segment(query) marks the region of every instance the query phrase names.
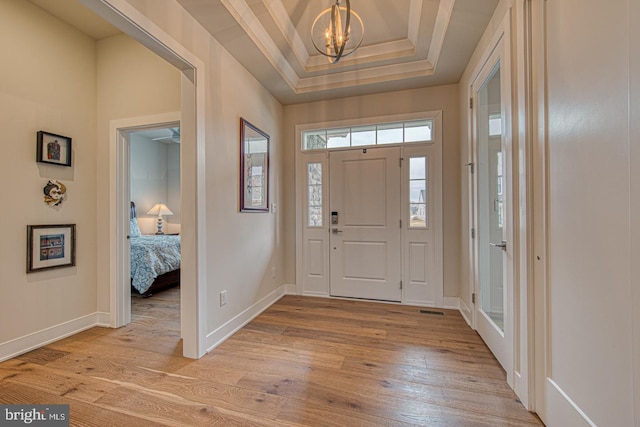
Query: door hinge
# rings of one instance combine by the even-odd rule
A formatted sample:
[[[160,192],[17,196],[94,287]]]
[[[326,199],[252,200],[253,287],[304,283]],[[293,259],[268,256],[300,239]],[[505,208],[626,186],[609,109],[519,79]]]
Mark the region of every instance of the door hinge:
[[[474,293],[472,293],[472,303],[475,304],[476,300],[476,294]]]
[[[471,238],[474,239],[475,239],[475,228],[472,228],[471,231]]]
[[[400,284],[400,288],[402,291],[403,287],[403,283],[401,279]]]
[[[399,222],[399,228],[402,229],[402,219],[400,219]]]
[[[469,103],[469,108],[472,109],[473,109],[473,98],[470,98]]]

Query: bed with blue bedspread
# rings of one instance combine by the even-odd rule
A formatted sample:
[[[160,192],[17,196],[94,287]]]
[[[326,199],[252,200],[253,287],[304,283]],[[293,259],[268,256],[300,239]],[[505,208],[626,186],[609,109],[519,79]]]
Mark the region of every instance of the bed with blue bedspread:
[[[131,202],[130,234],[131,286],[143,296],[147,297],[158,291],[172,286],[179,285],[181,256],[179,235],[142,235],[138,227],[134,203]]]

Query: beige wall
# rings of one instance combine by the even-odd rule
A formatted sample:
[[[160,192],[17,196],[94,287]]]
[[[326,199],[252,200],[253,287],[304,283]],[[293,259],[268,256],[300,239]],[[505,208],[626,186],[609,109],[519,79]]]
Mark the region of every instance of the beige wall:
[[[0,179],[4,185],[4,207],[1,215],[3,234],[0,247],[0,344],[52,326],[93,314],[96,310],[96,175],[95,109],[96,95],[96,58],[94,41],[23,0],[0,1],[0,50],[2,57],[0,68],[0,119],[3,131],[3,163],[0,169]],[[77,249],[76,266],[26,274],[26,224],[77,224]],[[72,167],[36,164],[36,133],[39,129],[71,137],[73,141]],[[60,207],[52,208],[44,205],[43,188],[49,179],[59,179],[67,188],[67,199]]]
[[[0,328],[0,344],[19,338],[16,352],[27,334],[33,334],[33,345],[40,345],[49,339],[55,339],[60,325],[78,318],[83,318],[82,326],[108,321],[111,273],[109,250],[113,237],[108,231],[113,207],[110,203],[111,181],[109,166],[111,121],[178,111],[181,105],[181,85],[185,81],[180,72],[127,36],[115,36],[96,43],[26,1],[10,0],[0,3],[0,30],[3,59],[0,77],[0,106],[3,110],[7,163],[0,173],[12,192],[8,201],[14,209],[2,215],[6,233],[1,246],[0,274],[3,297],[0,301],[0,324],[12,326]],[[202,62],[206,96],[203,128],[206,141],[205,175],[206,234],[197,236],[206,249],[206,314],[208,332],[215,331],[276,290],[283,282],[282,218],[280,214],[240,214],[238,210],[239,120],[244,117],[271,135],[271,201],[279,203],[282,178],[282,106],[175,2],[167,2],[159,9],[156,2],[133,2],[171,36],[181,48],[188,49]],[[25,232],[26,224],[75,223],[78,227],[78,266],[25,275]],[[74,167],[70,168],[36,165],[35,160],[35,134],[40,128],[74,138]],[[58,178],[67,185],[68,199],[59,210],[44,207],[42,189],[48,178]],[[217,304],[220,290],[228,290],[228,305],[222,308]],[[72,332],[78,323],[71,322],[67,329]],[[42,333],[54,327],[51,333]]]
[[[636,49],[630,51],[629,75],[630,79],[630,140],[629,148],[630,166],[630,236],[631,244],[630,260],[640,260],[640,51]],[[635,417],[634,421],[636,426],[640,425],[640,332],[640,282],[640,263],[635,261],[631,263],[630,277],[631,281],[630,285],[631,291],[630,298],[633,330],[632,341],[633,348],[631,363],[633,367],[633,399],[635,403],[634,412]],[[640,40],[640,26],[638,20],[640,16],[640,2],[630,2],[629,11],[630,20],[635,25],[630,25],[629,40],[633,41]]]
[[[547,2],[547,36],[549,225],[548,236],[549,257],[548,301],[550,378],[556,385],[546,382],[548,396],[557,397],[561,389],[596,426],[623,426],[640,425],[639,413],[634,416],[634,403],[638,403],[640,390],[633,390],[633,342],[637,344],[640,324],[632,318],[638,307],[632,304],[632,295],[638,292],[638,276],[632,277],[633,265],[638,265],[637,236],[631,234],[640,216],[637,205],[630,205],[632,198],[637,202],[637,194],[632,194],[630,186],[638,187],[631,177],[638,174],[638,135],[637,116],[630,118],[630,93],[638,94],[637,69],[630,85],[630,58],[639,59],[637,41],[630,29],[640,26],[640,14],[629,15],[629,6],[636,1],[610,0],[605,7],[595,1],[566,0],[561,2]],[[546,417],[553,426],[564,411],[549,404]]]
[[[270,201],[281,204],[283,169],[282,107],[268,91],[263,87],[187,13],[174,1],[165,1],[160,8],[157,1],[141,0],[127,0],[177,42],[204,63],[206,102],[204,130],[206,150],[204,168],[206,176],[206,235],[199,235],[206,243],[206,260],[207,330],[212,335],[226,324],[235,319],[283,284],[283,210],[279,208],[277,214],[269,213],[251,214],[239,213],[239,124],[241,116],[270,135]],[[227,306],[219,307],[219,295],[222,290],[227,290]],[[275,266],[276,278],[270,277]]]
[[[109,194],[110,182],[109,158],[110,148],[116,141],[110,141],[110,129],[111,121],[180,111],[180,72],[174,67],[137,42],[126,35],[122,34],[97,41],[97,162],[96,166],[98,195],[97,203],[99,224],[108,224],[108,212],[115,211],[115,206],[110,206]],[[100,312],[110,312],[109,302],[110,280],[109,244],[100,244],[97,249],[98,267],[98,308]],[[98,228],[98,238],[100,242],[109,242],[109,230],[107,226]]]
[[[157,217],[146,213],[158,202],[164,203],[174,214],[164,216],[163,227],[163,232],[168,233],[179,232],[181,219],[181,201],[179,176],[180,170],[180,145],[175,143],[167,143],[160,141],[154,141],[133,132],[130,137],[130,196],[137,209],[137,221],[142,234],[154,234],[157,230]]]
[[[458,85],[436,87],[347,98],[303,104],[292,105],[285,107],[284,131],[286,148],[285,152],[284,193],[288,195],[283,206],[286,227],[284,233],[287,260],[285,282],[295,284],[295,253],[296,249],[295,226],[295,175],[295,125],[305,124],[427,111],[442,110],[443,120],[443,193],[444,297],[455,297],[459,295],[460,207],[460,165]]]

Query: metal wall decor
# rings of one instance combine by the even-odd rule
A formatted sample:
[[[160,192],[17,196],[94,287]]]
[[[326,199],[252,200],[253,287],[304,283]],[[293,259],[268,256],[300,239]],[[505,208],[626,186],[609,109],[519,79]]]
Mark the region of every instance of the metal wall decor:
[[[43,190],[44,194],[44,200],[47,205],[52,207],[61,205],[66,197],[66,186],[54,179],[48,181]]]

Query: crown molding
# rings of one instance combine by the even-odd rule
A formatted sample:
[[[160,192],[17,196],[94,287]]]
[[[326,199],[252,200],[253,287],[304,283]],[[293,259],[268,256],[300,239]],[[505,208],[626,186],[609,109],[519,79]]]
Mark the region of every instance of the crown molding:
[[[429,76],[434,74],[435,70],[429,61],[425,60],[416,61],[368,68],[343,72],[338,74],[324,75],[300,79],[298,84],[294,91],[298,94],[336,89],[369,84],[381,83],[409,78]]]
[[[279,73],[291,88],[295,88],[299,81],[299,77],[256,16],[244,0],[221,0],[221,2],[242,28],[247,35],[255,44],[265,57]]]
[[[253,12],[245,0],[221,0],[221,2],[242,28],[247,35],[282,77],[294,93],[307,93],[351,86],[433,75],[440,55],[453,10],[455,0],[439,0],[439,5],[427,58],[390,65],[367,67],[367,64],[383,61],[415,57],[417,44],[421,35],[420,22],[424,0],[411,0],[406,39],[362,47],[352,55],[346,57],[338,64],[329,64],[325,57],[318,55],[309,55],[303,40],[291,20],[281,0],[261,0],[292,50],[297,64],[291,64]],[[298,75],[296,68],[308,73],[331,70],[331,73],[319,76],[306,77]],[[340,71],[338,70],[358,65],[361,69]]]

